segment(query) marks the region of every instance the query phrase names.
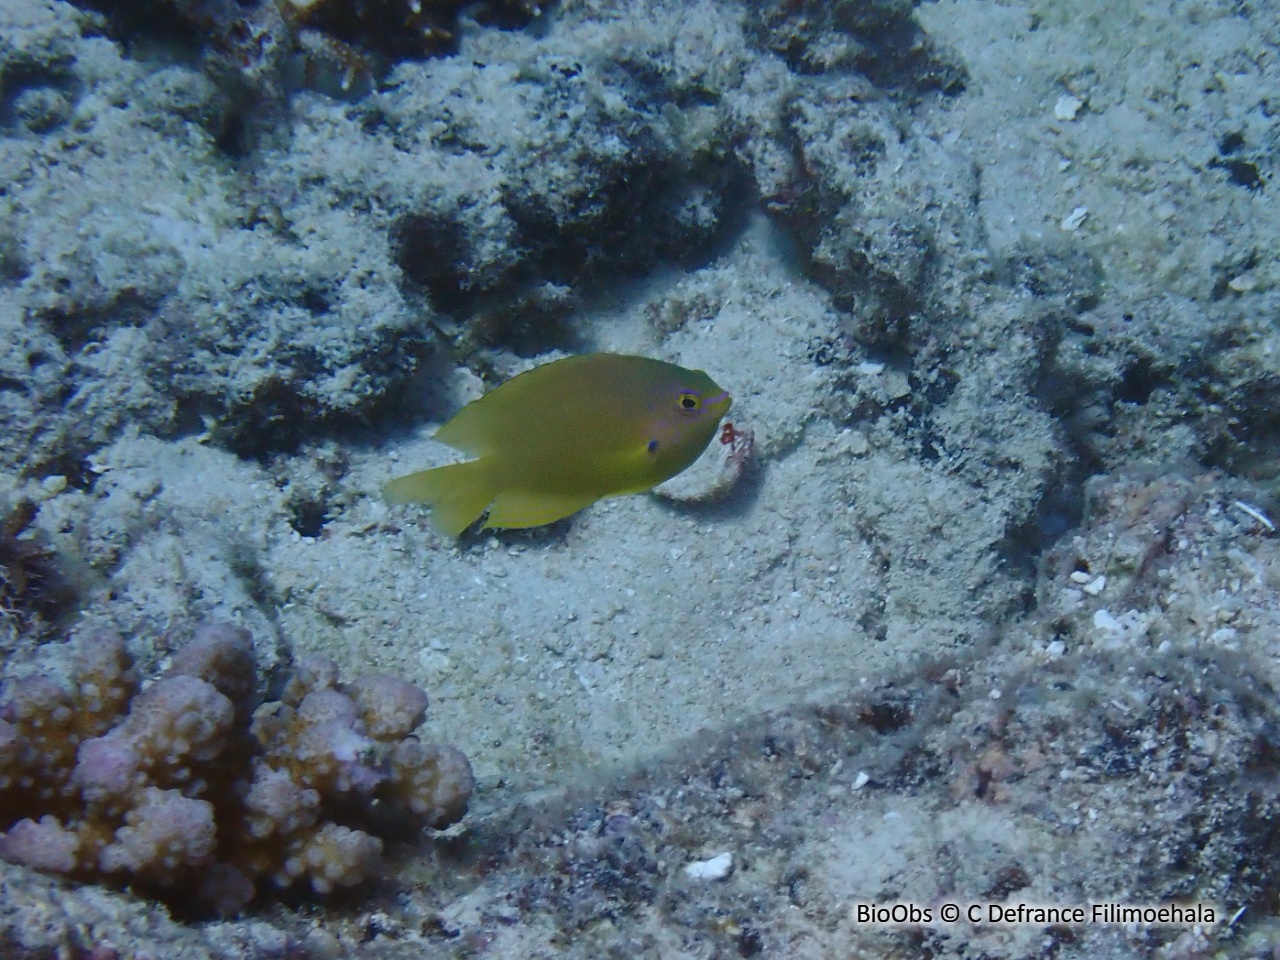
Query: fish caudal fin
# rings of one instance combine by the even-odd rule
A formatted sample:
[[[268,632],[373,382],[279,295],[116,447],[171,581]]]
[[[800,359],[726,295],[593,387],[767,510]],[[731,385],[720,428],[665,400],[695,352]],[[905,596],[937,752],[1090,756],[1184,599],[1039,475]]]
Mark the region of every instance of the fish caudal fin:
[[[394,479],[383,488],[384,496],[389,502],[398,504],[415,502],[427,504],[431,509],[431,521],[436,530],[447,536],[456,537],[481,516],[497,494],[482,460],[475,460],[425,470]]]

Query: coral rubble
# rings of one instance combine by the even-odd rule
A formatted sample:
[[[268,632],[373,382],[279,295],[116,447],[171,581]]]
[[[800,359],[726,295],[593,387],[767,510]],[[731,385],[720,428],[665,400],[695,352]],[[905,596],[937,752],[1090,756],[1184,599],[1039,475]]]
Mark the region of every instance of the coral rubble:
[[[0,517],[0,629],[7,623],[14,628],[31,628],[38,632],[43,624],[56,618],[74,597],[74,591],[60,570],[55,553],[39,542],[25,536],[38,512],[38,507],[32,500],[24,499],[15,504],[8,513]]]
[[[417,826],[443,827],[464,815],[473,785],[469,762],[454,748],[425,743],[412,733],[426,717],[427,697],[411,684],[380,674],[340,684],[333,662],[315,656],[302,661],[278,702],[259,705],[251,639],[244,629],[218,623],[206,626],[176,655],[164,676],[142,689],[124,640],[109,632],[94,633],[81,643],[65,687],[42,675],[12,680],[0,704],[0,857],[50,873],[133,884],[197,911],[227,915],[238,911],[257,894],[306,882],[317,894],[360,883],[375,872],[382,848],[375,821],[388,805]]]

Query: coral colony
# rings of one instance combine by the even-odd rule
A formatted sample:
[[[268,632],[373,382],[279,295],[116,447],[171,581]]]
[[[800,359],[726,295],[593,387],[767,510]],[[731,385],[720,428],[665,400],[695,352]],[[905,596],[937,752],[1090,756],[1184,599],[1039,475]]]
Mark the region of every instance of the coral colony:
[[[374,833],[388,809],[422,827],[441,828],[463,817],[474,784],[467,759],[458,750],[425,742],[413,734],[425,717],[428,697],[414,685],[380,674],[340,683],[333,662],[320,656],[302,659],[278,702],[259,704],[257,672],[248,631],[224,623],[202,627],[161,678],[142,688],[123,639],[111,632],[98,632],[81,641],[65,687],[42,675],[12,680],[0,698],[0,857],[49,873],[134,885],[198,913],[233,915],[258,894],[306,883],[319,894],[365,881],[377,868],[383,843]]]

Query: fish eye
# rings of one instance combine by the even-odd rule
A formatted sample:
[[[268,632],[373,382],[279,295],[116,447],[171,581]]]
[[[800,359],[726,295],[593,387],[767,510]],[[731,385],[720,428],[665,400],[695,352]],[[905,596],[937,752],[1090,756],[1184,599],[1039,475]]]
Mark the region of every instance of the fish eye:
[[[701,398],[695,393],[685,391],[681,393],[678,401],[681,408],[686,411],[693,411],[698,410],[701,406]]]

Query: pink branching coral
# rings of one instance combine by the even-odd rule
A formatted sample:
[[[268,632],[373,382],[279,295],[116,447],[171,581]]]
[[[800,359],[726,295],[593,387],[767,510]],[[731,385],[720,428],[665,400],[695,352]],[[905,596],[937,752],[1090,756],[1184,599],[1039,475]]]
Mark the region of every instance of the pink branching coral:
[[[0,858],[76,879],[129,883],[197,911],[229,916],[259,894],[305,882],[319,894],[367,880],[379,865],[382,843],[374,833],[374,807],[389,808],[417,826],[440,828],[464,815],[474,785],[469,764],[458,750],[421,741],[414,733],[426,716],[427,696],[412,684],[380,674],[340,684],[334,662],[318,656],[301,660],[280,701],[259,705],[251,639],[243,629],[221,624],[206,626],[178,653],[164,676],[142,689],[123,639],[105,631],[82,641],[66,688],[40,675],[11,681],[0,702]]]

